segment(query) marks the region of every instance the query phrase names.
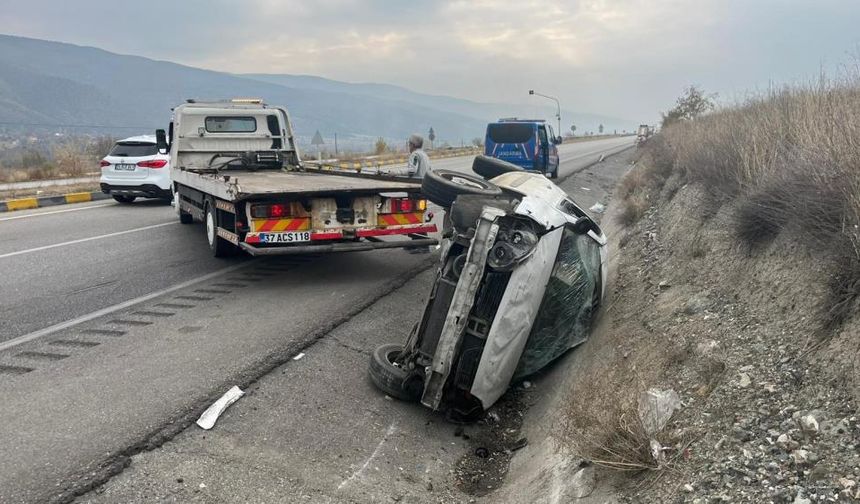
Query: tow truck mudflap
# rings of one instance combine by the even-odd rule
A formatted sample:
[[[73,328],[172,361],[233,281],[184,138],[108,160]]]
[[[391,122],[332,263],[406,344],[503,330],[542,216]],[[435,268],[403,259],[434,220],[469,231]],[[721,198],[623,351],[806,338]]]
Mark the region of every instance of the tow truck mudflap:
[[[315,245],[293,245],[278,247],[259,247],[243,242],[239,244],[242,249],[254,256],[289,255],[322,252],[338,252],[365,251],[390,248],[417,247],[436,245],[440,242],[433,238],[390,241],[373,241],[326,243]]]

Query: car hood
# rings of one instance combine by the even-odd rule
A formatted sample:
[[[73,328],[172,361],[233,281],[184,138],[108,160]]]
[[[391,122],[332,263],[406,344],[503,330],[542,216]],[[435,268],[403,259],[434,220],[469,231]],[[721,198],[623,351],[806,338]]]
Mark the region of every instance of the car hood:
[[[530,218],[548,230],[556,229],[568,223],[574,223],[581,218],[561,210],[564,200],[570,201],[569,197],[563,190],[540,174],[516,171],[503,174],[492,179],[491,182],[506,190],[517,193],[522,197],[520,202],[514,210],[514,213]],[[605,235],[589,231],[589,236],[602,246],[607,242]]]

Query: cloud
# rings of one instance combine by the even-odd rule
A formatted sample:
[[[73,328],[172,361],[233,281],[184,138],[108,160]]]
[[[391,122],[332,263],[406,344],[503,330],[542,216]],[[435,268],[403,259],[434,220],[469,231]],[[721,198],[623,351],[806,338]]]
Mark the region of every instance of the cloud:
[[[528,103],[527,88],[559,96],[566,108],[643,120],[656,117],[688,83],[696,83],[727,96],[773,81],[790,81],[815,73],[823,62],[838,63],[860,43],[854,23],[860,16],[860,2],[849,0],[755,0],[573,0],[543,1],[453,0],[445,2],[426,0],[319,0],[312,2],[293,0],[158,0],[132,5],[106,0],[33,0],[0,5],[0,32],[99,46],[106,49],[226,71],[309,74],[356,82],[373,81],[404,85],[422,92],[453,95],[477,100]]]

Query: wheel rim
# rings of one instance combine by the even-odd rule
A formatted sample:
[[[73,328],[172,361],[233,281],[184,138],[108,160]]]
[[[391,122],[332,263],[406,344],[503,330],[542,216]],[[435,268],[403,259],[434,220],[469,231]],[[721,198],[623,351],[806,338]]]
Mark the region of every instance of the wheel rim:
[[[206,226],[207,238],[210,246],[214,244],[215,237],[214,220],[211,210],[206,212]]]
[[[453,183],[467,187],[485,190],[490,187],[482,181],[475,180],[458,175],[452,174],[443,174],[444,178]]]
[[[389,351],[386,355],[386,361],[392,366],[399,369],[403,369],[401,365],[396,362],[396,358],[402,353],[402,350],[395,350],[397,349]]]

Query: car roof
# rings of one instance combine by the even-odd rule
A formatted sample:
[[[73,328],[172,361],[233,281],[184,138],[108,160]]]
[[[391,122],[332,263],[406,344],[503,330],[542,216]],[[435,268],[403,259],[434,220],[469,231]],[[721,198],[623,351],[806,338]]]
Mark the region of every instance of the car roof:
[[[490,124],[514,123],[544,123],[547,122],[543,119],[531,119],[509,118],[502,118],[495,122]]]
[[[117,143],[149,143],[156,144],[156,137],[153,135],[139,135],[137,136],[129,137],[124,139],[118,140]]]

